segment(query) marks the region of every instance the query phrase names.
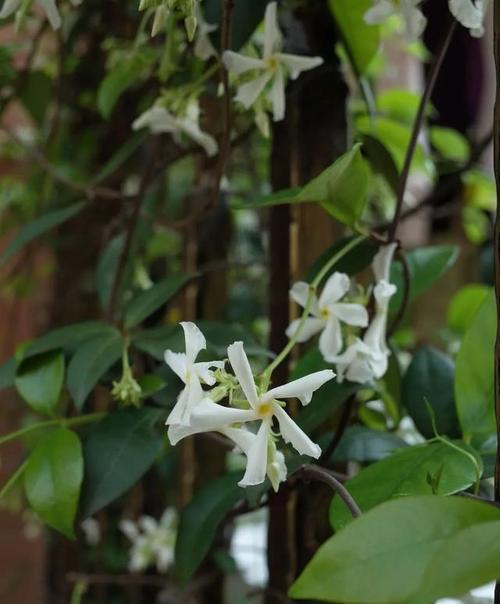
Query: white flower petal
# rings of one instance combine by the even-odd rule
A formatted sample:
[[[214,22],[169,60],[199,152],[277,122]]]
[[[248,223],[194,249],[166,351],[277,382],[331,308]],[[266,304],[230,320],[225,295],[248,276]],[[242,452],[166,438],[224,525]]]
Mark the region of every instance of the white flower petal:
[[[332,307],[332,311],[337,319],[351,326],[366,327],[369,322],[369,317],[367,309],[363,305],[355,303],[335,303]]]
[[[43,9],[46,14],[52,28],[56,29],[60,28],[62,21],[58,10],[56,4],[54,0],[38,0],[38,2]]]
[[[301,72],[315,68],[323,64],[324,60],[320,57],[312,57],[280,53],[274,56],[286,67],[290,74],[291,79],[295,79],[299,76]]]
[[[244,349],[243,342],[235,342],[227,348],[228,357],[233,370],[246,397],[251,406],[255,408],[258,404],[258,398],[252,371],[249,361]]]
[[[217,382],[213,374],[212,369],[213,368],[223,369],[225,364],[224,361],[211,361],[205,362],[194,363],[193,370],[202,381],[209,386],[212,386]]]
[[[264,57],[269,57],[277,50],[281,47],[282,41],[282,36],[278,25],[277,12],[277,2],[272,2],[267,4],[264,21]]]
[[[395,251],[397,248],[397,243],[393,243],[381,247],[375,256],[372,263],[372,269],[377,282],[382,280],[389,281],[390,279],[390,269],[393,259]]]
[[[326,323],[324,319],[312,318],[306,318],[301,328],[297,342],[301,343],[305,342],[321,331],[325,327]],[[299,319],[292,322],[287,329],[286,334],[288,338],[292,338],[296,332],[302,320]]]
[[[119,522],[119,527],[121,531],[130,541],[135,542],[139,536],[139,531],[137,525],[132,521],[128,519],[124,519]]]
[[[379,308],[386,309],[391,298],[397,291],[396,286],[385,281],[381,281],[374,287],[374,296],[376,301]]]
[[[174,116],[163,107],[158,105],[155,105],[143,113],[132,123],[132,127],[135,131],[146,127],[150,129],[153,134],[165,133],[171,133],[176,131],[177,129]]]
[[[189,425],[189,413],[188,408],[189,390],[187,385],[180,393],[175,404],[166,421],[166,425]]]
[[[247,458],[247,467],[243,478],[238,484],[243,487],[261,484],[265,479],[267,471],[267,461],[268,439],[271,430],[269,422],[263,421],[260,427],[255,440],[246,454]]]
[[[397,13],[395,4],[389,0],[375,0],[374,5],[365,13],[364,18],[365,22],[369,24],[378,24],[382,23],[387,19]]]
[[[327,281],[323,289],[319,299],[319,306],[321,309],[337,302],[343,298],[350,289],[350,279],[345,273],[334,272]]]
[[[189,425],[171,424],[168,429],[168,438],[171,445],[174,446],[179,442],[185,438],[199,433],[203,431]]]
[[[486,8],[485,3],[469,0],[449,0],[449,8],[454,17],[465,27],[470,29],[474,29],[482,27],[484,15],[483,11]]]
[[[230,407],[225,407],[219,404],[215,403],[209,398],[205,398],[196,406],[191,415],[191,426],[201,431],[215,431],[221,428],[230,426],[235,423],[243,423],[259,419],[253,409],[246,410],[238,409]]]
[[[264,74],[251,81],[240,86],[237,93],[235,100],[239,102],[247,109],[252,106],[263,91],[265,87],[272,77],[271,72],[267,71]]]
[[[348,367],[346,373],[346,378],[350,381],[355,383],[366,384],[372,381],[374,376],[371,365],[367,357],[356,357]]]
[[[334,378],[336,374],[331,370],[323,370],[308,375],[293,381],[285,385],[274,388],[268,391],[261,399],[265,401],[269,401],[274,399],[299,398],[304,405],[308,404],[311,400],[314,392],[327,382]]]
[[[407,35],[410,40],[417,40],[424,32],[427,22],[426,18],[420,9],[415,6],[413,6],[406,1],[402,6],[402,12],[405,23]]]
[[[19,9],[22,0],[5,0],[0,11],[0,18],[3,19],[10,17],[13,14]]]
[[[256,434],[250,431],[245,428],[240,428],[224,427],[217,430],[222,434],[234,442],[238,449],[243,453],[247,455],[253,443],[256,438]]]
[[[170,350],[166,350],[164,354],[164,358],[166,363],[179,378],[185,383],[187,379],[187,358],[185,353],[177,353]]]
[[[279,424],[282,437],[287,443],[291,443],[298,453],[302,455],[307,455],[316,459],[320,457],[321,453],[321,448],[310,439],[277,403],[273,405],[274,414]]]
[[[202,131],[197,123],[187,118],[183,118],[180,122],[181,127],[185,134],[201,146],[209,157],[212,157],[217,154],[218,149],[218,145],[214,137],[207,133]]]
[[[241,74],[250,70],[259,69],[263,69],[265,66],[263,60],[250,57],[231,51],[225,51],[223,55],[223,62],[228,70],[237,75]]]
[[[185,337],[186,355],[188,363],[193,364],[200,351],[206,349],[206,339],[198,327],[193,322],[181,322],[180,324],[183,329]]]
[[[270,452],[268,449],[268,456],[267,473],[274,491],[278,492],[280,483],[286,481],[287,477],[287,468],[284,455],[281,451],[276,450],[276,445],[275,447],[274,442]]]
[[[275,122],[283,120],[285,116],[285,108],[286,104],[285,95],[285,80],[282,69],[278,67],[274,76],[272,88],[268,95],[273,107],[273,119]]]
[[[342,333],[340,324],[338,320],[335,316],[331,316],[328,320],[325,327],[320,336],[319,343],[319,349],[325,361],[332,362],[332,360],[341,350],[343,341],[342,338]]]
[[[290,296],[297,304],[303,308],[305,308],[309,297],[311,287],[308,283],[304,282],[295,282],[290,291]],[[317,298],[315,294],[313,294],[312,299],[311,310],[311,314],[316,315],[318,314],[318,303]]]

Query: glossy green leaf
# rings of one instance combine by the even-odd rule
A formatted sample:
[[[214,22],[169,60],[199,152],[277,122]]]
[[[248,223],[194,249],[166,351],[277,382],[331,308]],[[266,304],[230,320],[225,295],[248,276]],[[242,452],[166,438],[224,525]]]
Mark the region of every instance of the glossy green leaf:
[[[199,566],[212,545],[217,529],[226,515],[244,495],[244,491],[237,484],[241,477],[241,472],[234,472],[212,481],[195,494],[191,502],[182,510],[176,544],[175,560],[178,575],[182,583],[187,583]]]
[[[85,341],[77,350],[69,362],[67,377],[67,386],[77,408],[81,409],[88,396],[100,379],[112,366],[121,357],[124,345],[123,337],[117,329],[104,331]]]
[[[83,475],[83,461],[81,444],[77,435],[69,430],[61,428],[53,432],[38,444],[29,457],[24,473],[24,480],[26,496],[31,506],[43,522],[70,538],[74,536],[73,527],[77,509]]]
[[[207,341],[207,348],[218,356],[223,357],[227,357],[227,347],[235,341],[243,341],[247,354],[251,356],[260,356],[271,357],[274,355],[267,349],[258,343],[254,337],[243,326],[236,324],[232,324],[216,321],[198,321],[197,324],[205,336]]]
[[[20,250],[29,243],[41,235],[58,226],[77,215],[85,206],[86,203],[80,202],[67,207],[49,212],[22,226],[0,255],[0,262],[4,262]]]
[[[149,289],[137,294],[130,302],[125,312],[125,327],[129,329],[136,326],[151,315],[165,304],[179,292],[189,281],[193,279],[194,275],[178,275],[169,277],[154,285]]]
[[[497,324],[497,315],[495,297],[492,291],[479,309],[464,336],[456,361],[455,388],[455,395],[458,414],[465,438],[476,438],[480,440],[485,440],[495,432],[494,397],[494,353]]]
[[[163,325],[158,327],[141,330],[134,334],[132,340],[134,346],[159,361],[163,361],[165,350],[169,349],[175,352],[183,352],[185,347],[183,331],[177,325]]]
[[[433,347],[427,346],[419,349],[414,356],[403,380],[402,401],[417,428],[424,437],[429,439],[435,436],[427,403],[432,407],[438,434],[455,438],[460,436],[461,432],[456,410],[454,395],[454,365],[451,359]]]
[[[53,415],[56,411],[62,390],[64,379],[65,366],[64,355],[59,351],[51,351],[32,356],[21,362],[16,371],[15,386],[21,397],[37,412],[48,415]]]
[[[355,425],[349,427],[344,434],[336,451],[334,457],[335,461],[341,462],[354,461],[361,463],[371,462],[386,458],[396,450],[407,446],[407,443],[402,439],[394,434],[385,431],[375,430],[359,425]]]
[[[166,383],[164,379],[160,376],[156,374],[146,374],[137,379],[138,384],[141,388],[142,392],[144,398],[152,396],[162,390],[166,387]]]
[[[154,429],[154,425],[161,416],[162,412],[155,410],[129,408],[112,413],[102,421],[92,427],[84,444],[85,472],[81,510],[84,517],[90,516],[123,494],[138,481],[154,462],[161,450],[163,440],[160,434]]]
[[[410,91],[405,89],[398,89],[390,88],[379,93],[376,100],[377,108],[387,118],[407,124],[411,126],[413,124],[419,108],[421,98],[419,94]]]
[[[267,0],[252,0],[252,2],[237,2],[235,4],[232,16],[231,39],[230,46],[232,50],[239,50],[248,40],[264,17]],[[222,6],[219,0],[204,0],[203,7],[206,22],[212,24],[217,24],[219,27],[213,40],[215,47],[218,47],[219,41],[219,34],[222,23]]]
[[[406,255],[410,276],[411,283],[410,288],[410,301],[414,300],[424,293],[437,281],[441,278],[444,273],[452,267],[458,257],[458,247],[449,245],[437,246],[420,247],[410,251]],[[391,282],[397,286],[398,290],[391,302],[391,310],[399,308],[402,302],[404,282],[402,268],[400,262],[393,262],[391,269]]]
[[[500,526],[500,511],[491,506],[459,497],[448,498],[428,496],[406,498],[385,503],[361,517],[327,541],[319,550],[290,590],[290,596],[299,599],[311,599],[329,602],[367,604],[397,604],[413,602],[411,598],[430,585],[427,573],[449,577],[449,581],[439,595],[447,595],[468,582],[461,582],[459,575],[465,564],[477,555],[480,561],[483,553],[470,542],[469,555],[464,557],[451,556],[460,563],[456,567],[450,565],[450,556],[443,557],[442,552],[449,552],[452,544],[459,542],[463,544],[470,530],[484,524],[484,529],[495,527],[492,540],[486,544],[492,555],[496,554],[496,572],[500,574],[498,570],[498,539],[496,532]],[[437,600],[433,591],[424,604]],[[480,580],[489,573],[474,577]]]
[[[470,155],[470,145],[466,138],[459,132],[453,129],[437,126],[433,126],[430,130],[430,140],[432,145],[444,159],[452,161],[465,163],[468,159]]]
[[[361,75],[366,73],[370,64],[377,53],[379,48],[380,39],[379,26],[367,24],[364,19],[364,15],[372,5],[372,0],[329,0],[329,5],[339,30],[348,55],[356,72]]]
[[[97,106],[101,114],[105,118],[109,118],[117,102],[123,93],[143,77],[140,69],[140,65],[136,61],[126,60],[113,67],[100,84],[97,95]]]
[[[451,300],[447,310],[447,326],[451,329],[461,334],[465,332],[469,326],[475,315],[491,291],[490,287],[478,284],[474,284],[465,286],[456,293]]]
[[[444,495],[452,494],[468,488],[477,480],[476,467],[469,455],[474,453],[462,444],[455,443],[464,450],[462,451],[442,442],[437,442],[429,444],[418,445],[397,450],[390,456],[363,469],[353,478],[346,482],[346,486],[364,513],[387,500],[407,496],[423,494],[434,494],[428,478],[440,478],[435,494]],[[339,497],[334,497],[330,509],[330,521],[337,530],[351,521],[351,517]],[[479,457],[476,463],[481,464]]]

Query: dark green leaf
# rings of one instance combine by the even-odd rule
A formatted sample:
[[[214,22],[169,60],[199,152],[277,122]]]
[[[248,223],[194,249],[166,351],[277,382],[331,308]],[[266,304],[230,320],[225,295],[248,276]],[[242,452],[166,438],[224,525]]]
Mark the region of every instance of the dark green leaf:
[[[494,353],[497,323],[496,305],[494,293],[492,291],[481,306],[465,334],[456,362],[455,385],[455,396],[458,414],[465,438],[476,437],[481,440],[485,440],[495,432],[494,395]]]
[[[97,96],[97,107],[104,118],[108,118],[121,95],[129,88],[142,78],[143,76],[136,61],[125,60],[113,68],[100,83]]]
[[[90,516],[123,494],[138,481],[154,462],[161,450],[163,438],[154,430],[154,424],[159,419],[161,411],[143,409],[125,409],[111,414],[98,424],[92,427],[84,444],[85,472],[81,510],[84,517]]]
[[[164,353],[167,348],[175,352],[180,352],[184,351],[184,336],[181,329],[176,325],[165,325],[163,326],[142,330],[134,334],[132,341],[135,347],[159,361],[164,361]]]
[[[73,528],[83,475],[83,461],[81,444],[76,434],[69,430],[61,428],[52,433],[37,445],[28,460],[24,475],[26,495],[31,506],[43,522],[70,538],[74,536]]]
[[[383,176],[386,180],[396,195],[399,183],[399,170],[391,154],[379,139],[369,134],[364,134],[362,138],[363,144],[363,148],[369,160],[373,170]]]
[[[42,124],[53,95],[53,81],[43,72],[30,70],[26,72],[23,80],[23,84],[20,88],[20,99],[27,110],[38,124]]]
[[[241,472],[234,472],[212,481],[195,494],[192,500],[184,509],[181,514],[176,546],[175,558],[177,571],[180,579],[183,584],[187,583],[199,566],[208,552],[213,541],[218,527],[226,515],[243,496],[244,492],[237,484],[241,477]]]
[[[147,318],[165,304],[179,292],[196,275],[178,275],[167,278],[135,296],[129,304],[125,312],[125,327],[129,329],[137,325]]]
[[[82,210],[86,204],[82,202],[71,205],[65,208],[49,212],[30,222],[20,229],[0,255],[0,262],[4,262],[30,242],[39,236],[72,218]]]
[[[340,462],[355,461],[362,463],[377,461],[386,457],[396,450],[408,446],[403,440],[394,434],[383,431],[374,430],[358,425],[348,427],[334,455],[334,460]]]
[[[426,402],[432,407],[438,433],[453,438],[459,437],[461,433],[456,410],[454,396],[454,366],[451,359],[433,347],[422,347],[415,354],[403,380],[402,400],[417,428],[425,438],[430,439],[435,436],[430,415]]]
[[[232,16],[231,39],[230,49],[234,50],[238,50],[245,44],[264,17],[267,0],[252,0],[252,2],[237,2],[235,4]],[[211,24],[217,24],[219,28],[214,39],[215,47],[218,47],[220,34],[220,29],[222,26],[222,6],[219,0],[206,0],[203,4],[205,15],[205,20]]]
[[[429,444],[412,446],[398,450],[388,457],[362,470],[353,478],[346,482],[346,486],[364,512],[390,499],[406,496],[433,493],[428,481],[428,475],[434,476],[442,470],[442,474],[436,494],[445,495],[452,494],[468,488],[477,480],[476,468],[470,456],[475,454],[463,444],[458,445],[463,451],[454,448],[440,441]],[[330,507],[330,521],[337,530],[350,521],[351,517],[340,499],[335,496]],[[477,462],[481,464],[480,458],[476,456]]]
[[[144,398],[151,396],[164,389],[166,385],[165,379],[156,374],[145,374],[137,380],[141,388]]]
[[[21,362],[16,371],[15,386],[20,395],[35,411],[48,415],[53,415],[57,408],[63,386],[65,366],[64,355],[59,351],[51,351],[32,356]]]
[[[114,329],[96,335],[92,338],[87,340],[79,347],[68,365],[67,386],[77,408],[81,409],[88,396],[100,379],[122,355],[124,344],[123,338],[118,330]]]
[[[376,604],[396,604],[413,602],[412,598],[421,590],[429,591],[427,598],[415,600],[420,604],[429,604],[442,595],[458,595],[463,585],[472,586],[480,584],[485,576],[491,578],[492,565],[486,562],[483,548],[474,547],[477,542],[469,542],[468,556],[464,546],[467,537],[484,523],[484,530],[493,529],[491,542],[485,542],[495,561],[494,572],[498,574],[498,550],[500,523],[500,512],[491,506],[458,497],[447,498],[427,496],[406,498],[385,503],[360,518],[331,538],[322,546],[291,589],[290,596],[299,599],[310,599],[339,603]],[[477,569],[482,561],[488,570],[462,582],[458,573],[470,563]],[[432,591],[430,587],[437,576],[452,578],[443,590]],[[451,555],[451,545],[461,544],[455,555]],[[459,562],[457,566],[450,565],[450,558]]]
[[[207,348],[218,356],[223,357],[227,357],[227,347],[235,341],[243,341],[247,354],[253,356],[260,356],[273,357],[272,353],[267,349],[258,343],[252,335],[240,325],[214,321],[199,321],[197,324],[205,336],[207,341]]]

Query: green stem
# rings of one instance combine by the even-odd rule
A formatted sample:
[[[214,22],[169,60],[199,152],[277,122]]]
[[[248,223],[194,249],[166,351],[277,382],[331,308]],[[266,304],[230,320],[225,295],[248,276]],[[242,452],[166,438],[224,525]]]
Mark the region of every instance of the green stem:
[[[347,245],[330,259],[322,268],[316,276],[310,286],[307,300],[297,328],[294,334],[284,348],[268,367],[263,371],[261,384],[263,389],[267,389],[269,385],[273,371],[284,361],[297,343],[300,334],[308,317],[315,294],[318,287],[324,278],[332,268],[336,264],[352,250],[365,240],[366,236],[359,236],[350,241]]]
[[[88,586],[86,582],[82,580],[77,582],[72,592],[71,597],[70,604],[81,604],[84,595],[87,590]]]
[[[95,422],[100,420],[107,415],[105,412],[96,413],[70,418],[59,418],[33,424],[12,433],[0,437],[0,445],[4,444],[37,430],[54,426],[70,427]]]
[[[0,499],[2,499],[10,490],[21,476],[26,468],[28,460],[25,460],[18,468],[9,478],[0,490]]]

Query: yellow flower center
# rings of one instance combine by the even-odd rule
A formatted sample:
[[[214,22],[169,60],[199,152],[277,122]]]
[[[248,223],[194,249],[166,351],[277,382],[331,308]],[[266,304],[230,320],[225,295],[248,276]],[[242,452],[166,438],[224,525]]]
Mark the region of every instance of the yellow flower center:
[[[270,56],[267,60],[267,65],[269,70],[274,72],[275,71],[276,71],[279,65],[279,63],[278,59],[274,56]]]
[[[264,419],[272,415],[272,407],[271,403],[267,402],[259,404],[257,411],[257,414],[260,419]]]
[[[330,318],[332,313],[331,312],[328,308],[321,308],[319,312],[320,312],[320,314],[321,318],[325,319],[325,320]]]

